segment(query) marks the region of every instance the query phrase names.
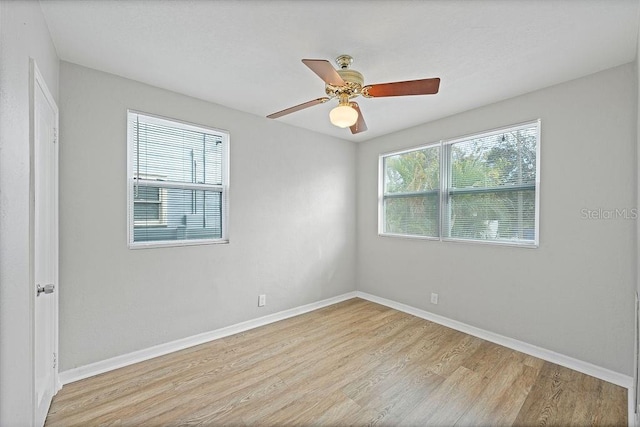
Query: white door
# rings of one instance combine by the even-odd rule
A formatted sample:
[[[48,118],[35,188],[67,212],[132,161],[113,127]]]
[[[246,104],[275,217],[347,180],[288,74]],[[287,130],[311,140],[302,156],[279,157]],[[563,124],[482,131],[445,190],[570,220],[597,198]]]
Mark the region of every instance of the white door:
[[[33,61],[32,64],[32,108],[33,114],[32,131],[33,226],[33,289],[34,307],[33,316],[34,362],[35,426],[43,426],[53,397],[59,388],[57,374],[57,363],[58,255],[58,160],[57,125],[58,115],[57,107]]]

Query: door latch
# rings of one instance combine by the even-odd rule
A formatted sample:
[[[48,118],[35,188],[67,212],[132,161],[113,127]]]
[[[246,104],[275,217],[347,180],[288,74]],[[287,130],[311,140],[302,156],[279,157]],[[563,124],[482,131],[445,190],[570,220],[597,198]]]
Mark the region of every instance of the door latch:
[[[49,294],[53,293],[55,289],[55,285],[53,284],[48,284],[44,286],[44,287],[40,285],[37,285],[37,295],[35,296],[40,296],[41,293]]]

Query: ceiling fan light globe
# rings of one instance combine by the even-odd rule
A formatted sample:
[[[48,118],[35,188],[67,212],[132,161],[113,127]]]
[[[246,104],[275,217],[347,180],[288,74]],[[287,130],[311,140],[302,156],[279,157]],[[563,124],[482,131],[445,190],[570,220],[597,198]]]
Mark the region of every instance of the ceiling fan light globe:
[[[340,105],[330,110],[330,120],[332,124],[338,127],[343,128],[353,126],[357,122],[358,118],[358,112],[350,106],[346,105]]]

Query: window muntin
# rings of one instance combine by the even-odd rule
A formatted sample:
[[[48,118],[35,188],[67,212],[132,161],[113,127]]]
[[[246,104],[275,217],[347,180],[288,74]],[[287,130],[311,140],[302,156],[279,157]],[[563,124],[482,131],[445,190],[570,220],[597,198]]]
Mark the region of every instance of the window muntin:
[[[539,121],[447,141],[442,141],[438,144],[381,156],[381,181],[382,193],[380,209],[380,234],[438,238],[442,240],[460,240],[531,246],[538,245]],[[416,161],[427,149],[441,152],[439,169]],[[415,197],[423,203],[406,201],[404,217],[393,211],[399,209],[390,202],[396,197],[401,200]],[[436,177],[435,170],[441,171],[436,185],[431,182],[426,186],[426,176]],[[423,231],[426,224],[431,224],[436,220],[439,227],[431,226],[428,233]],[[402,194],[402,190],[407,188],[407,182],[416,191]],[[427,202],[427,191],[432,191],[433,201]],[[405,186],[399,192],[395,177]],[[436,186],[440,191],[428,190]],[[441,235],[435,233],[440,229]]]
[[[129,247],[172,246],[191,244],[227,242],[226,234],[228,187],[228,136],[227,132],[148,115],[143,113],[128,111],[129,180]]]

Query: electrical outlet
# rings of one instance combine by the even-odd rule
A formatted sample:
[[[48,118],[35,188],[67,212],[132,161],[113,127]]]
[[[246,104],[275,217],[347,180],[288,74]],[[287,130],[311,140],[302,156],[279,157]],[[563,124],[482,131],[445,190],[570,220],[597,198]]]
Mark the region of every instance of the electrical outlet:
[[[260,296],[259,294],[258,306],[261,307],[266,305],[266,296],[265,294],[261,294]]]
[[[431,303],[434,304],[438,304],[438,294],[436,293],[431,293]]]

